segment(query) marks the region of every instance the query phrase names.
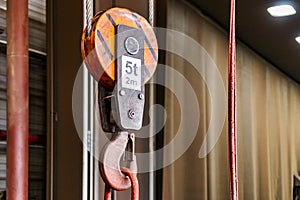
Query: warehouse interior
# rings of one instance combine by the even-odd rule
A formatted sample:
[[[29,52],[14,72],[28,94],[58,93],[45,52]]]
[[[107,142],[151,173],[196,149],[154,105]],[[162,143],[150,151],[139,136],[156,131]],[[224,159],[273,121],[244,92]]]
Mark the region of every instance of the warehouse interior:
[[[230,0],[154,0],[154,27],[165,28],[159,35],[160,29],[155,29],[159,47],[158,60],[159,66],[150,82],[145,87],[144,129],[149,135],[139,137],[139,132],[136,133],[136,153],[142,153],[163,150],[162,156],[152,157],[145,161],[137,160],[138,167],[147,166],[153,170],[138,172],[140,199],[146,200],[219,199],[230,199],[230,163],[228,157],[228,127],[227,98],[230,14]],[[98,104],[98,84],[89,73],[85,74],[81,49],[82,32],[86,25],[86,4],[89,0],[28,0],[28,61],[29,67],[28,80],[29,96],[28,149],[28,200],[53,199],[91,200],[103,198],[105,185],[100,175],[98,159],[101,129]],[[298,199],[300,195],[300,72],[300,39],[296,39],[300,34],[300,1],[257,0],[253,1],[236,0],[236,76],[237,80],[236,100],[238,195],[240,199]],[[8,127],[7,56],[8,36],[7,30],[8,0],[0,0],[0,199],[11,199],[6,195],[9,187],[15,186],[7,184],[7,157]],[[103,1],[92,1],[93,14],[116,7],[129,9],[148,19],[150,12],[148,0],[121,0]],[[287,4],[295,8],[295,13],[285,17],[274,17],[266,9],[277,5]],[[130,199],[130,190],[115,192],[114,199],[123,200]],[[89,119],[90,136],[85,136],[84,121]],[[152,112],[152,105],[159,105],[164,111]],[[84,137],[92,137],[90,147],[86,147]],[[193,46],[188,41],[198,45],[200,51],[193,51]],[[184,138],[181,142],[173,143],[178,135]],[[84,86],[85,75],[89,81],[88,86]],[[88,105],[84,104],[86,95],[89,99]],[[204,155],[200,154],[204,144]],[[177,37],[188,38],[178,41]],[[154,84],[155,80],[164,84]],[[86,105],[88,118],[85,116]]]

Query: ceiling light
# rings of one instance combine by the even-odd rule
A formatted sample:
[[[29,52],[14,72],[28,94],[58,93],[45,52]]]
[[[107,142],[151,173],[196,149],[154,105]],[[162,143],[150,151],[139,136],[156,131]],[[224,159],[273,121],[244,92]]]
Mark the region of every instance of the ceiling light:
[[[294,39],[300,44],[300,36],[299,36]]]
[[[270,13],[271,16],[276,17],[281,17],[288,16],[296,14],[296,11],[293,6],[289,5],[281,5],[277,6],[270,7],[266,10]]]

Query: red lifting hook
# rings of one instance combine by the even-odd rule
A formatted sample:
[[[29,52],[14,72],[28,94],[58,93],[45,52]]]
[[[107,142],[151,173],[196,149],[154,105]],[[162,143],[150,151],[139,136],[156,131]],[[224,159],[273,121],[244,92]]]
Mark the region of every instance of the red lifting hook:
[[[132,155],[132,158],[129,163],[129,166],[121,170],[120,163],[122,156],[123,156],[129,140],[130,139],[135,140],[130,136],[130,138],[128,132],[124,131],[122,132],[118,132],[115,136],[111,141],[107,143],[102,152],[101,155],[100,169],[101,175],[106,184],[106,190],[107,195],[111,195],[107,191],[109,191],[111,187],[112,189],[120,191],[128,189],[132,186],[133,193],[133,197],[138,195],[138,183],[136,175],[137,167],[136,158],[135,160],[135,155]],[[109,199],[106,197],[105,195],[105,199]]]
[[[122,172],[127,176],[128,176],[131,182],[132,188],[131,195],[131,199],[134,200],[139,200],[139,187],[138,180],[136,174],[137,173],[132,172],[130,169],[126,168],[122,168]],[[105,186],[105,193],[104,200],[111,200],[111,198],[112,192],[111,194],[111,189],[107,183]]]

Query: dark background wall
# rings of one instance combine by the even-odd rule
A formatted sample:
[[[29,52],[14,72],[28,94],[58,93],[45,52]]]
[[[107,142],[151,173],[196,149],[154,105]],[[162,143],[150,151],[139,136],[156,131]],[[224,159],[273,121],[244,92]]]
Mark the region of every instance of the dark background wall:
[[[49,57],[53,75],[53,95],[54,115],[52,115],[54,120],[52,152],[53,152],[53,194],[52,198],[58,200],[73,199],[71,200],[81,199],[82,187],[82,144],[75,130],[72,114],[72,90],[75,77],[82,61],[80,50],[80,44],[82,28],[82,16],[83,14],[82,1],[78,0],[50,0],[48,3],[48,23],[48,28]]]

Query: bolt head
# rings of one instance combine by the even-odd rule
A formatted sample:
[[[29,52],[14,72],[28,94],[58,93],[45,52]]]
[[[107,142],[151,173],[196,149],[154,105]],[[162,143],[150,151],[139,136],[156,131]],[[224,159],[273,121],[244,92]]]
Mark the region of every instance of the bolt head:
[[[144,98],[144,94],[143,93],[139,93],[141,94],[138,94],[138,98],[141,100],[145,99]]]
[[[128,37],[125,41],[125,48],[126,50],[129,54],[134,55],[138,53],[139,49],[139,44],[137,40],[133,37]]]
[[[136,117],[135,112],[133,109],[130,109],[128,113],[128,117],[131,119],[134,119]]]
[[[119,93],[122,97],[123,96],[127,93],[123,90],[120,90]]]

